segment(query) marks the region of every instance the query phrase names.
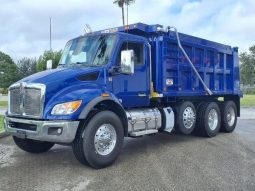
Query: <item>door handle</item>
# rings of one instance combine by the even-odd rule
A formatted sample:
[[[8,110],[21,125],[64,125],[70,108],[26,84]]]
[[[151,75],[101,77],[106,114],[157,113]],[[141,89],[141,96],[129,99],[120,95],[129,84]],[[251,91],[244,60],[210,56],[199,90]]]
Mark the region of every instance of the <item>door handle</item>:
[[[147,96],[146,93],[139,93],[138,96],[141,97],[146,97]]]

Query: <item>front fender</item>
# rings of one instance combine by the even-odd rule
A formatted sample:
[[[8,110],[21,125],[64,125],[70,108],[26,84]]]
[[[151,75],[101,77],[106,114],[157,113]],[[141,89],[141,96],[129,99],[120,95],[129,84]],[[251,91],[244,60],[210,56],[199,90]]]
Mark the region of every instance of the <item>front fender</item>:
[[[44,111],[44,115],[43,117],[44,119],[53,120],[77,120],[84,107],[92,100],[97,97],[101,97],[102,93],[106,93],[103,89],[93,86],[87,87],[89,86],[81,86],[79,87],[75,87],[64,89],[65,90],[59,92],[55,95],[46,103]],[[71,101],[75,101],[78,100],[82,100],[82,103],[79,109],[72,114],[70,115],[52,115],[51,112],[54,106],[57,104],[63,103]]]
[[[72,87],[70,90],[69,88],[60,92],[51,98],[47,104],[46,105],[44,111],[44,117],[42,118],[49,120],[72,120],[85,119],[87,115],[96,104],[102,101],[107,100],[112,100],[116,102],[120,105],[121,105],[115,95],[100,88],[91,86],[90,89],[87,85],[85,89],[85,87]],[[58,104],[71,101],[75,101],[78,100],[82,100],[82,103],[80,107],[77,111],[70,115],[52,115],[51,112],[53,108],[56,104]],[[107,97],[103,97],[102,94],[104,93],[108,93],[110,95]]]
[[[94,106],[95,106],[99,103],[106,100],[110,100],[115,102],[123,108],[121,104],[119,102],[117,98],[113,95],[112,95],[108,97],[106,97],[100,96],[95,98],[88,103],[83,109],[79,116],[79,119],[85,119]]]

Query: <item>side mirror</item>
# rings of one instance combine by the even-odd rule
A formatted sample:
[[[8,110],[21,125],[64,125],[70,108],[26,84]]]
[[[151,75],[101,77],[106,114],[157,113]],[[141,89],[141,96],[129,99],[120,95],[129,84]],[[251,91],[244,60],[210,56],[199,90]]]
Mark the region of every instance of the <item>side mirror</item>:
[[[124,50],[122,51],[121,52],[121,73],[128,74],[134,74],[134,51],[132,50]]]
[[[47,60],[47,64],[46,68],[47,70],[52,69],[52,60]]]

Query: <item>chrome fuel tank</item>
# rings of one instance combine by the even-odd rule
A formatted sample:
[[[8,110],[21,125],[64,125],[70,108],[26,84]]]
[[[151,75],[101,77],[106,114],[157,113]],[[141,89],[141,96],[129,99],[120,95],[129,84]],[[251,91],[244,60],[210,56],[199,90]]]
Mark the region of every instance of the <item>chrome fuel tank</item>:
[[[159,110],[156,108],[144,108],[142,109],[137,109],[127,110],[126,113],[128,121],[128,132],[135,132],[147,130],[154,129],[156,130],[160,128],[162,124],[161,114]]]

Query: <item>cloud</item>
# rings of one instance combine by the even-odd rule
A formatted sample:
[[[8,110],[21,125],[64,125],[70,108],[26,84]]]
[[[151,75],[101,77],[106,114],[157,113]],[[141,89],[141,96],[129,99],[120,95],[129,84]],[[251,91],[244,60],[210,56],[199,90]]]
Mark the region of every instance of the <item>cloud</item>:
[[[94,30],[98,30],[122,25],[121,24],[121,9],[112,3],[112,0],[105,1],[85,0],[39,0],[35,1],[23,0],[16,0],[8,1],[0,0],[1,7],[0,8],[0,50],[9,54],[16,60],[25,57],[38,57],[44,50],[49,49],[49,18],[52,17],[52,48],[57,50],[63,48],[66,41],[84,33],[83,28],[87,22]],[[241,51],[247,51],[249,46],[255,44],[255,14],[254,10],[255,4],[255,0],[224,0],[217,2],[209,0],[137,0],[134,5],[129,6],[129,23],[143,22],[150,24],[159,24],[176,26],[180,32],[189,34],[234,46],[239,46]]]

